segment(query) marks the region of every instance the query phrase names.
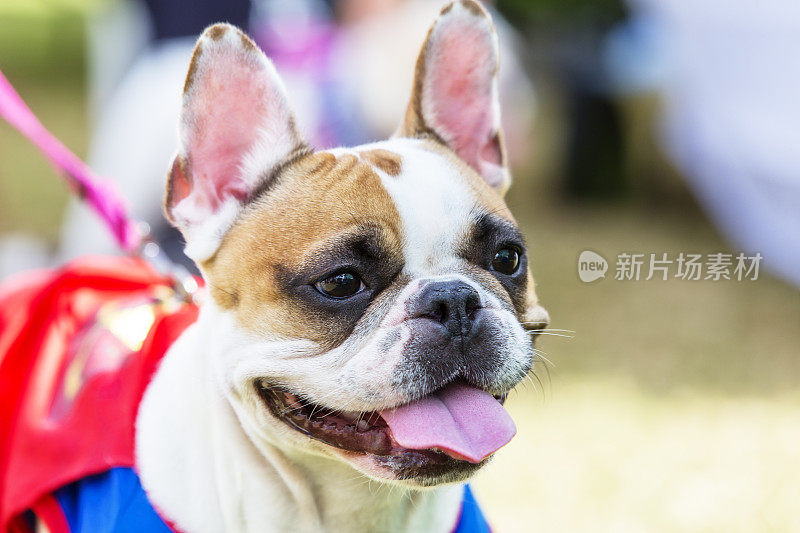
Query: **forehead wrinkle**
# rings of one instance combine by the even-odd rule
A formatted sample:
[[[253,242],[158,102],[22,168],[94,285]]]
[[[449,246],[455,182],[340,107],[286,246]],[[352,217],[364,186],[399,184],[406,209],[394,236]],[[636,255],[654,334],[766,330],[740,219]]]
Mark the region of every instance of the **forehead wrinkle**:
[[[330,234],[366,221],[392,228],[392,233],[397,235],[397,214],[377,175],[365,164],[358,162],[353,156],[343,155],[339,157],[327,152],[320,152],[309,158],[319,157],[328,164],[317,164],[309,160],[307,169],[301,166],[288,176],[285,183],[278,184],[272,194],[267,194],[259,208],[261,222],[269,223],[272,240],[288,235],[304,233],[307,237],[302,244],[315,244]]]

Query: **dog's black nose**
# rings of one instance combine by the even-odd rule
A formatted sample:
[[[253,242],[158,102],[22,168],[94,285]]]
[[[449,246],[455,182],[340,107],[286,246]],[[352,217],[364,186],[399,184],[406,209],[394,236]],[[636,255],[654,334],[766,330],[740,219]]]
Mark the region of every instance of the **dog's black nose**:
[[[476,289],[465,282],[454,280],[446,281],[433,281],[424,286],[410,302],[408,310],[411,317],[422,318],[428,318],[437,322],[447,329],[448,333],[453,336],[463,336],[469,333],[472,326],[474,314],[481,306],[480,296]]]

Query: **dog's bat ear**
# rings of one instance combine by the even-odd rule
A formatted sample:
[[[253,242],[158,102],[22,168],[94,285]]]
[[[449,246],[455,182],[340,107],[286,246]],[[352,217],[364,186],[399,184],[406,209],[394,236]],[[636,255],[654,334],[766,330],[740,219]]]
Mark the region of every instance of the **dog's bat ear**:
[[[227,24],[216,24],[206,29],[197,42],[186,79],[179,128],[180,146],[169,174],[164,208],[168,219],[182,231],[187,242],[186,253],[198,263],[213,256],[223,236],[254,191],[261,189],[271,170],[308,148],[299,133],[282,84],[273,65],[251,40],[237,28]]]
[[[480,174],[489,185],[502,194],[508,189],[510,181],[500,121],[500,110],[497,84],[498,60],[498,40],[490,16],[480,4],[473,0],[458,0],[444,8],[432,26],[418,58],[411,98],[405,117],[396,134],[405,137],[431,136],[447,145]]]

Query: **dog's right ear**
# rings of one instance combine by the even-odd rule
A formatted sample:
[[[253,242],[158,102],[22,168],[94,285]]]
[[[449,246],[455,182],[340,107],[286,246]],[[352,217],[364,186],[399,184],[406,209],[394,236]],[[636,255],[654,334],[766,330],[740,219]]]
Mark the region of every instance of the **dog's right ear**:
[[[168,177],[165,209],[168,219],[181,230],[187,242],[186,254],[199,263],[211,258],[244,204],[278,166],[308,148],[299,134],[282,84],[273,65],[251,40],[237,28],[227,24],[216,24],[206,29],[197,42],[186,79],[179,128],[180,146]]]

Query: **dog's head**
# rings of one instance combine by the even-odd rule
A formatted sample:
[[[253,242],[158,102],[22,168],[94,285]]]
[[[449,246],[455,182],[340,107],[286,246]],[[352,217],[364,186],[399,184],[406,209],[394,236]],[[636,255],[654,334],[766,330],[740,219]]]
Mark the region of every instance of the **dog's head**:
[[[200,266],[212,295],[203,312],[214,316],[204,326],[217,328],[211,350],[217,380],[253,442],[339,458],[374,478],[420,486],[465,479],[513,435],[514,428],[500,402],[527,375],[534,355],[529,330],[544,327],[548,315],[537,303],[524,240],[502,197],[509,184],[497,98],[497,39],[489,16],[475,1],[463,0],[445,8],[431,29],[418,60],[411,102],[396,135],[391,140],[353,148],[312,151],[299,134],[283,88],[270,61],[242,32],[226,24],[209,27],[198,41],[185,84],[178,154],[169,175],[166,213],[187,239],[187,252]]]

